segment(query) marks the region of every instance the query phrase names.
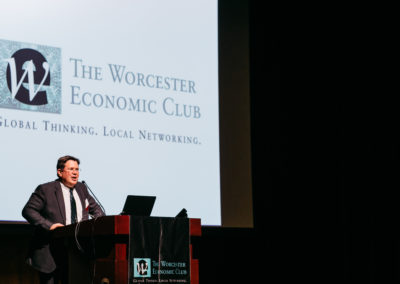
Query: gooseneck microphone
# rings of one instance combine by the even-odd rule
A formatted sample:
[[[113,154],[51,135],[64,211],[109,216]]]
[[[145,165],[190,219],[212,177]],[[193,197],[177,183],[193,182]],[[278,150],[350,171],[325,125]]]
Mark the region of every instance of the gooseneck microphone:
[[[84,180],[82,180],[82,184],[84,184],[88,190],[89,190],[91,194],[99,205],[103,211],[106,216],[106,212],[104,208],[101,203],[97,198],[90,188]]]

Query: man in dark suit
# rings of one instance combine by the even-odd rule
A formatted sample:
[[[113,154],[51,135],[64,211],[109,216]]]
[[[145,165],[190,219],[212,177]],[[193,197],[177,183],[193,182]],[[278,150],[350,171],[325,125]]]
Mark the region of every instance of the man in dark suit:
[[[39,271],[40,281],[41,284],[56,284],[60,280],[64,283],[66,273],[64,263],[66,260],[52,249],[50,242],[50,232],[56,228],[84,220],[88,220],[90,215],[95,218],[106,215],[90,194],[84,184],[78,182],[80,160],[71,156],[60,157],[57,163],[57,173],[58,179],[38,186],[22,210],[23,217],[31,224],[35,226],[35,231],[27,261],[32,267]]]

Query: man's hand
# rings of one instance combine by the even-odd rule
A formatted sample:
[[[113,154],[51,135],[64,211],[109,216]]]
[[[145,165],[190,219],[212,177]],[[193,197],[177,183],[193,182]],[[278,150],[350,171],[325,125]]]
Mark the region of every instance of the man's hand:
[[[59,227],[63,227],[64,225],[60,223],[57,223],[53,224],[50,228],[51,231]]]

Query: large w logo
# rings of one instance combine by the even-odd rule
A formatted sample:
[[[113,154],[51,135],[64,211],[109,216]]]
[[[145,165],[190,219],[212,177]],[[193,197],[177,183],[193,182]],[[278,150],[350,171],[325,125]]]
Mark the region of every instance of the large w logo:
[[[137,273],[138,271],[139,275],[147,275],[148,269],[148,263],[146,261],[142,260],[140,260],[136,265]]]
[[[13,98],[14,98],[22,103],[30,105],[44,105],[48,103],[46,92],[47,91],[41,90],[44,85],[46,86],[50,85],[50,68],[48,63],[42,54],[35,50],[31,49],[21,49],[13,54],[11,58],[5,59],[8,63],[7,70],[7,84]],[[24,86],[23,82],[28,85],[28,89]],[[35,84],[38,87],[35,89]]]

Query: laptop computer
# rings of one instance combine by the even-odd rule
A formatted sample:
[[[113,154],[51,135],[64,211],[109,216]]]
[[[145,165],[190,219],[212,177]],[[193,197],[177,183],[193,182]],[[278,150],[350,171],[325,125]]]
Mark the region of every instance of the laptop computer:
[[[155,202],[156,197],[154,196],[144,196],[132,195],[128,195],[125,202],[121,215],[147,216],[150,216]]]

